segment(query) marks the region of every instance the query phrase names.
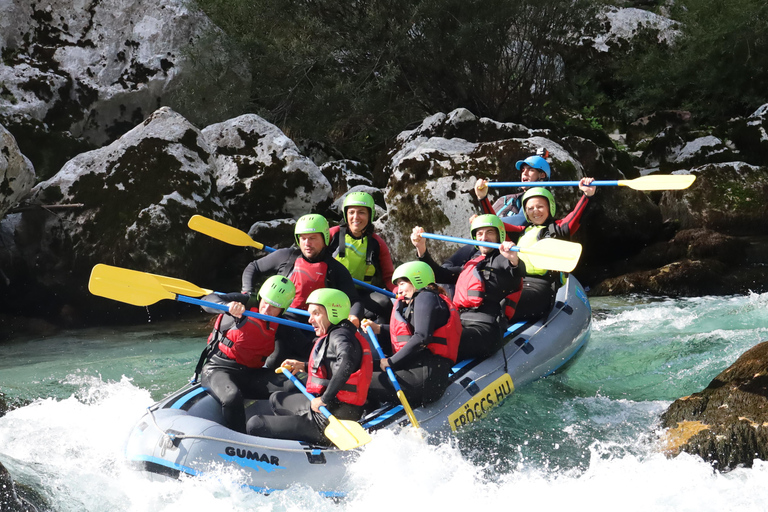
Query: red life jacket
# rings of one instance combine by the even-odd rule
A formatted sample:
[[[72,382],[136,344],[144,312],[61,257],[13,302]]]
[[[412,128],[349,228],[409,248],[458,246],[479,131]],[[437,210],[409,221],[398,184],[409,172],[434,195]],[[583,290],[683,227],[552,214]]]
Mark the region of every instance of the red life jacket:
[[[336,396],[339,401],[353,405],[363,405],[366,400],[371,380],[373,367],[371,350],[367,340],[356,330],[355,337],[362,349],[362,360],[360,368],[352,374]],[[316,395],[321,395],[325,390],[329,382],[326,366],[319,361],[316,365],[315,358],[327,335],[317,338],[310,357],[307,368],[308,378],[306,386],[307,391]]]
[[[476,308],[482,305],[485,294],[485,283],[477,268],[478,264],[484,260],[485,256],[480,254],[465,264],[456,282],[453,302],[457,307],[471,309]]]
[[[209,337],[208,341],[210,344],[214,336],[219,332],[218,348],[225,356],[249,368],[263,368],[266,358],[274,351],[275,343],[275,336],[278,324],[255,318],[246,318],[240,327],[228,329],[224,334],[219,330],[223,315],[219,315],[214,326],[214,330]],[[251,312],[258,312],[258,308],[250,308]]]
[[[307,309],[306,301],[309,296],[314,290],[325,287],[327,271],[327,264],[323,261],[315,263],[311,263],[304,258],[300,256],[295,261],[293,269],[288,277],[294,283],[296,291],[295,297],[290,306],[294,308]]]
[[[452,301],[447,296],[440,294],[440,298],[446,302],[450,312],[449,321],[433,331],[430,343],[426,346],[433,354],[444,357],[456,362],[459,344],[462,332],[462,328],[459,311]],[[413,328],[400,314],[397,303],[393,305],[389,327],[392,347],[395,353],[401,349],[409,340],[413,334]]]
[[[523,289],[520,285],[520,289],[512,293],[505,298],[502,303],[503,308],[503,312],[505,316],[510,321],[514,315]]]

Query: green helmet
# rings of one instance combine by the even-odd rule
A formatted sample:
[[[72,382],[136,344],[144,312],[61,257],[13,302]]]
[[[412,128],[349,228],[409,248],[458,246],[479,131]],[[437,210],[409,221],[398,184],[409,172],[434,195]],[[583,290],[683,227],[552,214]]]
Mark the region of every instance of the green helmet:
[[[258,297],[262,299],[269,304],[277,308],[285,309],[289,307],[293,300],[295,295],[295,287],[293,282],[282,276],[276,275],[267,279],[261,287],[258,293]]]
[[[330,241],[329,225],[327,220],[324,216],[317,214],[309,214],[301,217],[297,220],[294,231],[296,242],[299,245],[300,234],[323,233],[325,244],[328,245]]]
[[[372,196],[366,192],[356,191],[347,194],[343,202],[342,209],[344,220],[348,222],[346,214],[346,211],[349,206],[363,206],[368,208],[370,212],[370,222],[373,222],[375,215],[375,204]]]
[[[497,216],[493,214],[484,214],[476,217],[471,224],[471,233],[472,239],[476,239],[475,233],[479,228],[488,227],[493,227],[497,229],[499,236],[499,243],[504,242],[506,237],[506,233],[503,221]]]
[[[525,218],[530,222],[530,220],[525,212],[525,207],[527,200],[533,197],[544,197],[548,201],[550,209],[550,214],[553,218],[556,212],[556,208],[554,196],[552,195],[550,191],[545,188],[541,187],[534,187],[525,192],[521,200],[522,205]]]
[[[398,266],[394,271],[391,282],[396,283],[398,279],[405,278],[413,285],[416,290],[422,289],[430,284],[435,282],[435,275],[433,270],[427,263],[420,261],[411,261]]]
[[[307,304],[315,304],[323,306],[326,310],[329,321],[335,325],[339,324],[342,320],[347,319],[350,313],[351,305],[350,300],[346,294],[340,290],[329,288],[322,288],[312,291],[306,301]]]

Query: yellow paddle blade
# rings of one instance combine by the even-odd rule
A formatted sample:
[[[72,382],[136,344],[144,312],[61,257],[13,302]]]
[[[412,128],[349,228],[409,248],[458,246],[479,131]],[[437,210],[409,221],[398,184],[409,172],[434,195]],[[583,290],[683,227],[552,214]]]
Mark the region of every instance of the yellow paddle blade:
[[[331,415],[328,419],[329,423],[324,432],[327,438],[331,441],[338,447],[343,450],[353,449],[368,443],[372,440],[369,433],[357,422],[348,420],[338,420],[335,416]]]
[[[175,299],[175,294],[166,290],[152,274],[101,264],[97,264],[92,270],[89,282],[89,290],[92,294],[138,306],[147,306],[163,299]]]
[[[421,428],[416,418],[410,405],[405,396],[403,391],[401,389],[396,392],[397,396],[413,426],[416,428]]]
[[[184,295],[194,297],[198,297],[211,294],[214,291],[201,288],[194,284],[180,279],[153,274],[148,274],[155,278],[165,290],[175,294]]]
[[[535,243],[532,247],[521,249],[520,252],[526,254],[533,265],[539,268],[564,272],[571,272],[575,267],[579,260],[582,250],[581,244],[550,238],[545,238]]]
[[[194,215],[188,222],[188,227],[194,230],[232,245],[241,246],[251,246],[261,250],[264,246],[260,243],[255,241],[246,233],[233,227],[205,217],[200,215]]]
[[[696,175],[684,175],[650,175],[630,180],[618,180],[618,186],[626,186],[636,190],[650,191],[661,190],[680,190],[688,188],[696,180]]]

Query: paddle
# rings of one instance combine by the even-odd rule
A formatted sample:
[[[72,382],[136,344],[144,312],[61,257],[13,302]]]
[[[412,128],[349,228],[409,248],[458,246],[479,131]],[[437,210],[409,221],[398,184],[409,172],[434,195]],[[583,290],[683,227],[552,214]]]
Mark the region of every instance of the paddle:
[[[333,416],[324,405],[319,408],[322,414],[330,421],[324,432],[325,436],[335,445],[342,450],[348,450],[356,448],[368,443],[372,440],[370,435],[358,422],[349,420],[340,420]],[[282,372],[286,377],[290,379],[297,388],[311,401],[316,397],[309,393],[299,379],[297,379],[287,368],[282,367],[275,369],[276,373]]]
[[[200,215],[194,215],[188,222],[188,227],[194,230],[232,245],[247,247],[249,246],[264,250],[270,253],[275,251],[275,249],[255,241],[246,233],[233,227],[205,217]],[[354,283],[360,286],[383,294],[391,298],[395,298],[395,294],[385,289],[380,288],[360,280],[353,279]]]
[[[156,303],[160,300],[167,299],[228,311],[228,305],[192,298],[176,292],[180,289],[191,291],[195,294],[205,295],[208,291],[201,288],[197,290],[195,285],[171,278],[167,278],[148,273],[101,264],[97,264],[92,270],[89,282],[89,290],[92,294],[139,306],[145,306]],[[315,331],[310,325],[258,313],[246,311],[243,316],[252,317],[275,323],[306,330]],[[158,277],[171,284],[164,284]],[[171,290],[165,288],[169,285]]]
[[[684,175],[649,175],[630,180],[602,181],[593,181],[589,186],[625,186],[637,190],[649,191],[664,190],[680,190],[688,188],[696,180],[696,175]],[[579,181],[545,181],[543,182],[490,182],[486,185],[491,188],[510,187],[545,187],[576,186],[580,185]]]
[[[394,372],[390,367],[386,367],[386,372],[396,391],[396,394],[406,413],[412,424],[415,428],[419,428],[419,424],[408,401],[400,387]],[[369,325],[366,330],[372,343],[380,357],[382,360],[386,357],[378,341],[377,337],[372,328]]]
[[[580,257],[582,249],[581,244],[550,238],[544,238],[528,248],[521,248],[514,246],[510,249],[527,255],[533,265],[539,268],[565,272],[571,272],[575,267]],[[425,238],[472,245],[490,247],[498,249],[501,244],[453,237],[428,233],[420,233]]]

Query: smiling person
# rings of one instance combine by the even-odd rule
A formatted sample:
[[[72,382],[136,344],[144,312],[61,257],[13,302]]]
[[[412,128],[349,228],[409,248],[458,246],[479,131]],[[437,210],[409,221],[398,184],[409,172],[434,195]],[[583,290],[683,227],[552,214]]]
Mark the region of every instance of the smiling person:
[[[320,410],[321,405],[327,407],[331,414],[342,420],[357,420],[361,417],[368,392],[372,371],[372,356],[368,342],[348,319],[350,311],[350,301],[342,291],[328,288],[322,288],[312,292],[307,299],[310,325],[314,328],[316,336],[308,361],[287,359],[281,364],[293,373],[306,372],[306,390],[315,396],[310,402],[299,390],[278,391],[270,395],[269,402],[274,415],[257,415],[248,419],[247,434],[282,439],[292,439],[314,443],[328,444],[328,440],[323,433],[329,422]]]
[[[597,187],[591,185],[595,178],[587,178],[580,179],[579,188],[583,194],[572,211],[563,219],[555,220],[556,208],[555,200],[550,191],[542,187],[531,188],[522,196],[522,204],[526,222],[523,226],[505,226],[509,234],[519,234],[517,245],[521,248],[528,248],[543,238],[554,238],[568,240],[579,229],[581,218],[591,197],[595,194]],[[537,268],[528,259],[524,252],[520,252],[520,258],[525,264],[526,274],[519,295],[507,298],[516,305],[513,315],[507,315],[510,322],[527,321],[535,321],[548,313],[554,304],[556,290],[560,283],[561,273]]]
[[[435,283],[435,274],[427,262],[413,261],[399,266],[393,273],[393,282],[397,287],[397,298],[388,324],[381,325],[365,319],[361,322],[364,327],[370,326],[376,334],[383,333],[391,342],[390,356],[380,360],[380,370],[373,373],[369,395],[372,402],[379,403],[398,400],[395,388],[386,373],[386,367],[392,368],[409,403],[413,406],[428,404],[437,400],[448,386],[451,367],[456,361],[462,329],[458,311],[443,289]]]
[[[347,268],[353,278],[383,288],[393,289],[391,278],[394,267],[390,251],[384,240],[374,232],[375,204],[372,196],[366,192],[357,191],[346,194],[342,205],[343,221],[341,225],[330,228],[330,236],[329,249],[335,258]],[[366,318],[377,319],[388,318],[392,302],[383,294],[360,287],[357,288]]]
[[[441,266],[434,261],[427,250],[426,241],[421,235],[425,230],[418,226],[413,229],[411,240],[416,249],[420,260],[428,264],[434,272],[437,282],[455,284],[453,303],[459,308],[462,327],[462,333],[459,347],[458,360],[487,356],[497,349],[502,337],[502,331],[499,323],[503,298],[521,289],[525,265],[518,266],[518,253],[510,249],[516,244],[505,240],[505,230],[503,222],[495,215],[487,214],[475,217],[470,228],[473,240],[501,243],[500,249],[483,246],[472,249],[462,248]]]
[[[250,293],[253,289],[254,278],[275,273],[286,277],[294,283],[297,291],[290,307],[307,310],[307,299],[312,292],[321,288],[334,288],[345,293],[352,303],[350,320],[357,323],[364,312],[352,278],[346,267],[333,258],[328,248],[330,237],[328,222],[321,214],[308,214],[298,219],[295,226],[294,235],[297,246],[277,250],[249,264],[242,273],[242,293]],[[274,369],[282,361],[288,357],[307,358],[312,345],[312,339],[301,329],[281,325],[277,331],[275,352],[267,359],[266,366]],[[285,317],[296,322],[307,322],[306,316],[288,312]]]
[[[232,293],[228,294],[210,294],[203,300],[228,305],[229,311],[217,317],[205,351],[201,356],[196,373],[201,375],[201,385],[220,403],[225,426],[241,433],[246,433],[246,418],[244,408],[244,397],[260,394],[264,380],[269,380],[274,371],[264,368],[265,359],[273,352],[278,324],[256,318],[244,317],[243,313],[247,310],[274,317],[280,317],[296,295],[294,284],[284,276],[272,276],[266,280],[255,298],[249,294]],[[203,307],[206,312],[219,313],[218,309]]]
[[[520,192],[499,197],[492,205],[488,199],[488,179],[478,179],[474,186],[475,193],[481,204],[484,213],[498,215],[505,223],[513,225],[524,225],[526,221],[522,208],[521,199],[528,187],[522,187]],[[551,176],[550,164],[541,156],[534,155],[516,163],[516,169],[521,172],[520,182],[536,183],[549,180]]]

